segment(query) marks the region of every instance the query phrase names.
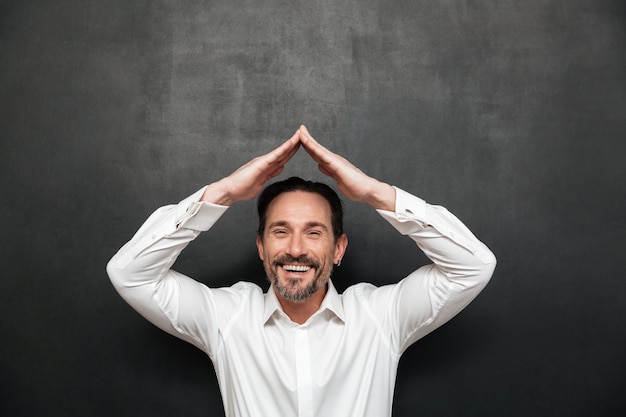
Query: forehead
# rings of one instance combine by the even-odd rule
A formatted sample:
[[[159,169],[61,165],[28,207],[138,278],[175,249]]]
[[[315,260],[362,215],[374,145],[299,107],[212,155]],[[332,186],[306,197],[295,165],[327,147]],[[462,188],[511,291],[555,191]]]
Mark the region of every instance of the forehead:
[[[279,194],[268,206],[267,213],[267,224],[277,221],[290,221],[294,222],[301,221],[305,222],[314,221],[321,222],[328,225],[331,225],[331,208],[329,202],[319,194],[305,191],[292,191]]]

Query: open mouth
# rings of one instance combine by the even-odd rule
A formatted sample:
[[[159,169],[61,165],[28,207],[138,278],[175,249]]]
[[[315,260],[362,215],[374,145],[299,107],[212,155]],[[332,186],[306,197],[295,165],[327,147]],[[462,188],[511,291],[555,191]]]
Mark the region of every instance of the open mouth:
[[[276,258],[273,263],[276,268],[281,268],[285,271],[291,274],[297,275],[298,274],[304,274],[310,271],[315,269],[319,269],[319,263],[314,259],[306,257],[302,257],[296,258],[284,255],[280,257]]]
[[[308,265],[296,265],[290,264],[292,265],[286,264],[282,264],[281,267],[288,272],[303,273],[307,272],[312,269],[312,267]]]

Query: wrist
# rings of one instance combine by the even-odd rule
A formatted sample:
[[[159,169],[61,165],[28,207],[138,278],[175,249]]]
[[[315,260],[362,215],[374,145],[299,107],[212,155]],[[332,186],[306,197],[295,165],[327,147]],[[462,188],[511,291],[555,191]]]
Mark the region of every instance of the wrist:
[[[378,210],[395,211],[396,193],[395,188],[388,184],[378,181],[375,185],[363,200],[363,202]]]
[[[218,205],[226,206],[230,206],[237,201],[232,197],[224,183],[224,179],[214,183],[209,184],[206,188],[200,200],[206,202]]]

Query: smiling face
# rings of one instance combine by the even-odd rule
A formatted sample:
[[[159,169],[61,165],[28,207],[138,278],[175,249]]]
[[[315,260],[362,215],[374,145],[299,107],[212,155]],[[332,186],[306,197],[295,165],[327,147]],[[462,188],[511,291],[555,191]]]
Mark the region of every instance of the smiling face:
[[[267,210],[267,218],[262,236],[257,237],[257,244],[259,255],[263,262],[268,279],[272,284],[279,297],[292,302],[300,302],[308,300],[314,296],[321,301],[326,292],[326,285],[331,274],[333,265],[342,259],[347,245],[347,238],[343,234],[335,240],[333,236],[330,205],[325,198],[316,193],[301,191],[292,191],[280,194],[271,202]]]

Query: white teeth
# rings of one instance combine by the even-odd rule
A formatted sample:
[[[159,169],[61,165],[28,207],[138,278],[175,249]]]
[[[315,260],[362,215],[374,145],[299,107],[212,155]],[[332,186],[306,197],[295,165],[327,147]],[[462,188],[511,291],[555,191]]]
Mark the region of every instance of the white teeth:
[[[283,269],[293,272],[305,272],[312,268],[311,267],[303,265],[283,265]]]

